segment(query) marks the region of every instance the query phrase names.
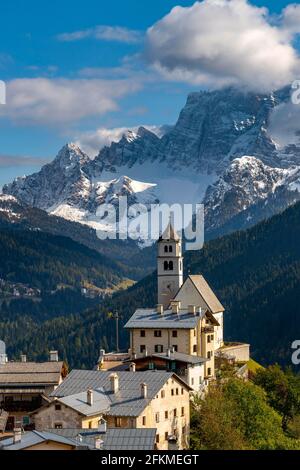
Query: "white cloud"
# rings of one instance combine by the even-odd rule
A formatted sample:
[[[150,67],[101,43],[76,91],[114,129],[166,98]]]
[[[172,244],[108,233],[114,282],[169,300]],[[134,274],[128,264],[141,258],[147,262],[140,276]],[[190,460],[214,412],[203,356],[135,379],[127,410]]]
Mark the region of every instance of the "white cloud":
[[[298,4],[290,4],[283,10],[281,19],[282,25],[283,30],[287,32],[289,34],[293,36],[295,34],[299,34],[300,32],[300,5]]]
[[[192,83],[219,86],[229,84],[246,86],[252,89],[267,90],[278,88],[292,81],[300,70],[300,63],[298,55],[292,44],[293,37],[296,27],[292,21],[293,13],[299,14],[299,5],[291,6],[283,12],[280,22],[276,25],[272,24],[267,9],[254,6],[244,0],[206,0],[196,3],[190,7],[182,7],[178,6],[172,9],[170,13],[147,30],[145,56],[167,79],[183,81]]]
[[[280,148],[282,148],[290,144],[297,144],[299,147],[300,141],[300,105],[296,105],[291,102],[286,102],[288,103],[283,103],[276,107],[272,112],[270,117],[270,121],[268,131],[271,137],[276,143]]]
[[[81,79],[57,79],[37,78],[27,79],[16,79],[7,83],[7,105],[0,108],[1,117],[7,117],[20,124],[34,124],[41,125],[48,124],[56,126],[73,123],[85,118],[93,116],[99,116],[118,109],[118,100],[124,96],[140,89],[140,84],[136,81],[127,79],[121,80]]]
[[[142,37],[141,31],[132,30],[124,27],[99,25],[98,26],[79,31],[72,32],[59,34],[57,37],[58,40],[64,42],[69,42],[76,41],[88,38],[93,38],[99,40],[120,42],[130,44],[135,44],[141,41]]]
[[[110,128],[112,129],[104,128],[100,128],[94,131],[84,132],[77,136],[75,140],[75,144],[79,146],[83,151],[92,157],[98,154],[99,150],[105,146],[109,146],[113,142],[119,142],[123,135],[126,134],[131,131],[135,134],[140,126],[130,127],[130,131],[128,127]],[[155,126],[150,126],[146,125],[142,126],[154,133],[159,137],[163,135],[165,127]]]

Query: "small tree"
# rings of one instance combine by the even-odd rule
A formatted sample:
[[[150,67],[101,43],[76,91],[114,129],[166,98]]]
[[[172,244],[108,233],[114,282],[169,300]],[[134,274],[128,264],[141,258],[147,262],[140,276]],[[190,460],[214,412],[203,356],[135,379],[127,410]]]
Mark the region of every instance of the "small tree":
[[[296,415],[300,414],[300,378],[293,373],[291,368],[284,372],[279,365],[274,365],[264,369],[258,370],[254,378],[254,382],[265,390],[269,404],[282,416],[282,427],[284,431],[286,431],[289,423]]]

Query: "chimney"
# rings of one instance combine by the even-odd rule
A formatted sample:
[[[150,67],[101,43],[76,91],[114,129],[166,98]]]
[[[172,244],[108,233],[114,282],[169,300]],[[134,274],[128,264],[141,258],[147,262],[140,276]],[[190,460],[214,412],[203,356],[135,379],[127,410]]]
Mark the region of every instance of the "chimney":
[[[134,362],[130,364],[130,372],[136,372],[136,365]]]
[[[98,426],[98,432],[102,434],[105,434],[107,431],[107,424],[106,420],[102,417],[99,421]]]
[[[98,450],[100,450],[102,447],[103,441],[98,437],[96,437],[94,443],[94,448]]]
[[[20,443],[22,439],[22,432],[21,428],[14,428],[14,433],[13,440],[14,444]]]
[[[161,315],[163,314],[164,310],[163,304],[158,304],[157,307],[157,313]]]
[[[100,354],[99,358],[100,360],[104,358],[105,354],[105,349],[100,349]]]
[[[21,362],[24,363],[28,362],[27,361],[27,356],[25,354],[21,354],[20,359],[21,357]]]
[[[111,392],[115,394],[116,393],[118,393],[119,389],[119,378],[118,374],[114,373],[110,375],[110,378]]]
[[[195,305],[189,305],[188,308],[188,312],[189,314],[196,315],[196,309]]]
[[[93,390],[89,389],[88,391],[87,389],[87,404],[90,406],[94,405],[93,404]]]
[[[179,301],[172,301],[171,304],[171,309],[173,314],[177,314],[179,313],[180,305],[181,307],[181,302]]]
[[[58,362],[58,351],[50,351],[49,356],[50,362]]]
[[[142,383],[141,386],[141,397],[145,399],[147,398],[148,387],[146,383]]]

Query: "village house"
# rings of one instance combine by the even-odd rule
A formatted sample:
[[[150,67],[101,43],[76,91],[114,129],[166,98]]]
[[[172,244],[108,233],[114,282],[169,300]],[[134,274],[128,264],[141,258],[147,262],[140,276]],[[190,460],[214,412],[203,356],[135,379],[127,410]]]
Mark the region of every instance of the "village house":
[[[94,390],[90,389],[86,391],[63,397],[54,400],[33,413],[31,416],[35,424],[35,429],[39,430],[46,429],[64,429],[68,428],[87,429],[99,429],[103,420],[103,416],[109,412],[110,406],[110,401],[102,388]]]
[[[85,443],[84,443],[52,433],[44,431],[28,431],[23,434],[20,428],[14,431],[13,435],[1,440],[0,443],[0,450],[17,451],[17,450],[26,451],[62,451],[85,450],[92,448]]]
[[[96,420],[102,416],[107,423],[108,430],[113,428],[142,429],[156,429],[156,435],[155,439],[157,449],[167,450],[171,442],[175,440],[179,449],[188,448],[190,420],[190,406],[189,397],[192,389],[182,379],[172,372],[160,371],[129,372],[93,371],[73,370],[51,395],[57,399],[35,413],[34,419],[38,430],[49,428],[49,423],[57,423],[57,427],[74,428],[74,396],[83,393],[86,398],[84,407],[89,406],[87,402],[87,390],[92,390],[94,395],[98,391],[109,399],[109,409],[105,411],[106,402],[104,402],[102,412],[97,416]],[[96,426],[96,421],[90,424],[88,419],[80,422],[75,419],[77,426]],[[55,422],[51,416],[57,403],[63,406],[60,410],[55,410]]]
[[[57,351],[51,351],[49,355],[49,361],[40,363],[27,361],[26,355],[22,355],[19,362],[9,362],[4,351],[3,341],[1,345],[0,364],[0,409],[9,413],[5,424],[6,430],[12,430],[15,428],[21,428],[30,429],[32,426],[31,413],[50,401],[49,396],[63,380],[67,373],[66,367],[63,362],[58,360],[58,355]]]
[[[205,364],[208,360],[198,356],[183,354],[170,349],[169,349],[164,353],[158,353],[138,358],[128,366],[129,370],[135,369],[137,372],[149,370],[163,370],[173,372],[188,384],[194,392],[200,392],[204,391],[206,385],[205,380]]]

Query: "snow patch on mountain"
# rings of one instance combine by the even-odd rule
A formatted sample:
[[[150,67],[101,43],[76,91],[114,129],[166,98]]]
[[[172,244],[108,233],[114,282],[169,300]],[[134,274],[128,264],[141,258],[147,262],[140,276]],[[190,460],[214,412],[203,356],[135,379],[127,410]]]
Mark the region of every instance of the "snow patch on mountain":
[[[205,211],[205,221],[209,229],[215,229],[225,224],[230,219],[236,215],[261,201],[268,201],[268,198],[281,189],[286,191],[295,192],[295,199],[300,198],[300,167],[296,166],[285,169],[271,167],[265,164],[260,160],[252,156],[243,156],[232,161],[229,167],[224,173],[216,182],[208,188],[204,199]]]

